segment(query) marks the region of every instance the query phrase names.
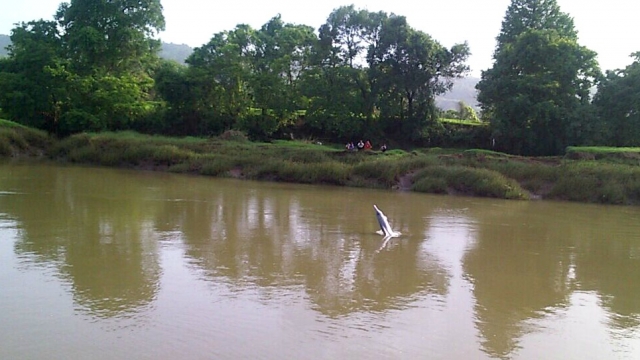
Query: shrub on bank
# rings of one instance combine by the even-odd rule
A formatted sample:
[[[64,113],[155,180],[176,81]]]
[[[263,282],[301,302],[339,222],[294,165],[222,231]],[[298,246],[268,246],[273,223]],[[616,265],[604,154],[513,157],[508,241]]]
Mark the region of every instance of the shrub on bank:
[[[270,160],[265,162],[253,169],[249,169],[246,173],[249,178],[261,180],[271,180],[289,182],[314,184],[312,183],[323,184],[344,185],[348,177],[348,168],[343,164],[334,162],[316,163],[297,163],[290,161]]]
[[[415,181],[415,182],[412,186],[412,190],[418,192],[430,193],[437,194],[447,194],[449,191],[449,185],[446,179],[438,177],[432,176],[425,176],[423,175]]]
[[[154,165],[166,165],[168,166],[184,162],[194,158],[196,154],[189,150],[179,148],[175,145],[161,145],[157,146],[151,145],[140,145],[134,146],[124,147],[119,157],[119,161],[126,164],[136,165],[146,161],[150,162]]]
[[[199,171],[199,173],[203,175],[214,176],[222,176],[232,170],[235,166],[234,159],[227,156],[219,156],[217,157],[209,157],[203,161],[202,165]]]
[[[621,164],[612,164],[595,161],[573,161],[564,165],[562,169],[563,175],[554,184],[549,195],[553,198],[565,200],[584,202],[614,204],[640,204],[640,167]]]
[[[28,144],[24,137],[12,128],[0,128],[0,155],[7,156],[12,156],[15,152],[22,151],[28,148]]]
[[[521,188],[519,184],[514,180],[506,177],[498,172],[487,169],[472,168],[456,166],[434,166],[419,171],[414,177],[414,183],[412,189],[415,191],[441,193],[450,193],[466,195],[512,199],[526,199],[529,197],[527,192]]]
[[[329,157],[324,151],[320,151],[311,149],[297,149],[293,151],[288,151],[282,155],[283,157],[290,161],[294,162],[305,163],[320,163],[330,161]]]
[[[364,161],[352,166],[352,175],[358,177],[365,179],[375,179],[382,185],[389,188],[395,183],[398,173],[397,165],[392,160],[382,159],[377,159],[370,161]]]
[[[46,152],[50,148],[52,141],[48,134],[43,131],[26,127],[10,121],[0,119],[0,156],[35,155],[41,155]]]
[[[640,148],[636,147],[597,147],[569,147],[566,149],[565,158],[573,160],[594,160],[633,165],[640,165]]]
[[[55,142],[44,133],[36,131],[32,133],[20,125],[6,126],[0,120],[0,154],[11,156],[21,149],[33,149],[33,144],[55,144],[45,147],[49,156],[74,162],[115,166],[130,166],[215,176],[242,176],[243,178],[304,183],[316,183],[389,189],[408,179],[413,178],[412,190],[422,192],[443,193],[516,199],[528,198],[528,191],[540,198],[615,204],[640,204],[640,167],[634,164],[639,153],[632,149],[614,151],[609,148],[595,148],[602,153],[615,154],[618,158],[604,155],[592,156],[600,160],[573,160],[566,158],[527,158],[484,150],[419,149],[408,152],[396,148],[386,152],[370,151],[348,152],[338,145],[321,145],[310,142],[278,141],[267,143],[244,141],[224,141],[217,138],[173,138],[138,134],[133,132],[88,134],[80,134]]]
[[[236,130],[227,130],[217,137],[221,140],[226,141],[246,142],[250,141],[249,140],[247,136],[244,132]]]

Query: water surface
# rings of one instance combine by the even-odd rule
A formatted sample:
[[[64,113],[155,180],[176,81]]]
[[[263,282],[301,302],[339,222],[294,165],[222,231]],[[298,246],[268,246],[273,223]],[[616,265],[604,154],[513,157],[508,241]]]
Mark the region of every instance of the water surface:
[[[0,163],[0,359],[241,359],[425,359],[632,359],[640,356],[640,208],[618,207],[539,201],[506,201],[330,187],[267,183],[120,170],[53,165]],[[377,226],[372,205],[377,204],[403,236],[386,241],[375,233]]]

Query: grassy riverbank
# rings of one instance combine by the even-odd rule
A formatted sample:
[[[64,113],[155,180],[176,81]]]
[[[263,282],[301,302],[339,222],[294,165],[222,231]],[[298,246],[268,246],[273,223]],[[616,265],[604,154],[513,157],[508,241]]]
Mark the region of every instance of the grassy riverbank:
[[[46,132],[26,127],[13,122],[0,119],[0,157],[38,156],[43,155],[49,150],[53,142]]]
[[[241,134],[231,132],[217,138],[173,138],[143,135],[131,132],[90,134],[80,134],[58,141],[51,140],[39,132],[31,133],[24,127],[8,126],[4,122],[0,124],[0,150],[0,155],[9,156],[25,151],[29,154],[41,153],[59,161],[226,177],[261,180],[405,190],[431,193],[489,197],[511,199],[552,199],[596,203],[640,205],[640,149],[582,148],[569,148],[565,157],[529,158],[482,150],[457,151],[440,149],[392,150],[383,153],[375,151],[359,152],[347,152],[339,145],[318,145],[310,142],[292,141],[276,141],[272,143],[259,143],[247,141]]]

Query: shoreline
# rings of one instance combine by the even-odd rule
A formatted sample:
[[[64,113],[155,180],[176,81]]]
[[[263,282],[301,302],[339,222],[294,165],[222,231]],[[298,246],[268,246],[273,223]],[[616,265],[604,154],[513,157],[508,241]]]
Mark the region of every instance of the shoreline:
[[[523,157],[479,149],[452,149],[424,148],[411,150],[393,149],[383,152],[375,151],[348,152],[337,145],[320,145],[310,141],[278,140],[268,143],[252,142],[245,139],[199,138],[176,138],[146,135],[131,132],[78,134],[59,140],[53,139],[45,133],[22,127],[13,127],[15,132],[1,150],[0,157],[9,158],[49,159],[55,162],[135,169],[231,178],[306,184],[317,184],[430,193],[446,195],[528,200],[551,200],[620,205],[640,205],[640,149],[607,149],[573,148],[563,157]],[[20,134],[31,131],[29,135],[17,140]]]

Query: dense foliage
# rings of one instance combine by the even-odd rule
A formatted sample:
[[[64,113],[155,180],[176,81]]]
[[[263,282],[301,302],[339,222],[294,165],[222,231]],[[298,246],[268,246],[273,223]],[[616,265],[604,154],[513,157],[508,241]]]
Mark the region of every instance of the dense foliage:
[[[167,101],[173,133],[176,125],[188,133],[219,132],[232,128],[243,130],[253,138],[268,138],[279,132],[293,132],[302,135],[336,140],[363,137],[419,141],[424,139],[423,132],[431,122],[436,123],[435,96],[450,90],[452,79],[463,75],[468,70],[464,62],[470,53],[466,43],[447,49],[427,35],[410,27],[404,17],[360,10],[350,6],[338,8],[331,13],[317,36],[311,27],[284,23],[278,15],[258,29],[239,24],[235,29],[215,34],[210,42],[199,48],[187,59],[188,69],[165,65],[157,77],[160,92]]]
[[[214,135],[230,129],[242,130],[252,138],[265,139],[288,134],[337,140],[365,137],[420,142],[429,137],[429,127],[437,128],[437,111],[434,98],[451,88],[452,79],[464,75],[469,49],[465,42],[447,49],[426,34],[412,28],[402,16],[374,13],[348,6],[335,9],[317,33],[309,26],[288,24],[277,15],[258,30],[244,25],[214,35],[208,43],[194,50],[185,66],[157,59],[158,42],[152,37],[165,26],[160,2],[156,0],[136,1],[100,1],[74,0],[61,4],[53,21],[33,21],[21,24],[12,31],[9,57],[0,63],[0,105],[5,115],[13,120],[60,135],[86,131],[133,129],[141,131],[178,135]]]
[[[364,138],[406,146],[445,146],[490,148],[517,154],[556,155],[571,145],[637,146],[640,133],[638,53],[630,67],[601,75],[594,52],[580,45],[571,17],[561,11],[555,0],[513,0],[505,15],[494,56],[494,66],[483,73],[478,87],[482,113],[480,117],[467,105],[461,103],[457,111],[440,112],[436,107],[435,98],[451,89],[452,81],[465,75],[470,49],[465,42],[446,48],[427,34],[411,27],[403,16],[345,6],[335,9],[319,29],[287,23],[277,15],[257,30],[245,24],[213,35],[208,43],[196,48],[184,64],[158,59],[159,41],[154,38],[165,27],[160,0],[74,0],[61,4],[53,20],[41,20],[22,23],[12,30],[8,56],[0,59],[0,116],[61,136],[88,131],[133,130],[154,134],[212,136],[231,129],[242,131],[253,139],[304,137],[339,142]],[[443,117],[471,122],[442,122]],[[599,88],[594,102],[591,98],[596,84]]]
[[[150,95],[154,86],[149,71],[157,60],[158,41],[152,40],[152,36],[165,27],[160,0],[117,1],[73,0],[60,5],[53,21],[38,20],[21,24],[12,31],[9,58],[0,60],[0,105],[4,113],[13,120],[61,135],[84,131],[116,130],[130,128],[134,122],[154,113],[155,104]]]
[[[603,123],[603,132],[607,144],[618,146],[640,146],[640,51],[633,54],[635,61],[624,69],[613,71],[607,71],[606,80],[601,83],[594,101],[597,110]]]
[[[549,155],[563,153],[565,146],[581,144],[588,140],[590,127],[588,115],[590,102],[589,91],[600,75],[595,53],[577,43],[577,35],[571,18],[560,10],[555,0],[513,0],[507,11],[494,55],[495,62],[492,68],[482,73],[482,78],[477,86],[480,91],[478,99],[485,114],[489,116],[498,148],[513,153],[531,155]]]
[[[571,148],[570,152],[577,156],[535,158],[516,156],[485,150],[462,150],[422,149],[409,152],[398,149],[385,151],[345,151],[341,147],[323,146],[310,142],[277,140],[270,143],[248,141],[234,132],[208,139],[189,137],[180,138],[143,135],[127,132],[112,133],[105,132],[97,134],[80,134],[69,137],[55,144],[49,155],[74,162],[118,166],[125,166],[174,172],[249,179],[390,189],[395,188],[421,192],[514,199],[539,198],[613,204],[640,204],[640,148],[617,149],[605,148]]]

